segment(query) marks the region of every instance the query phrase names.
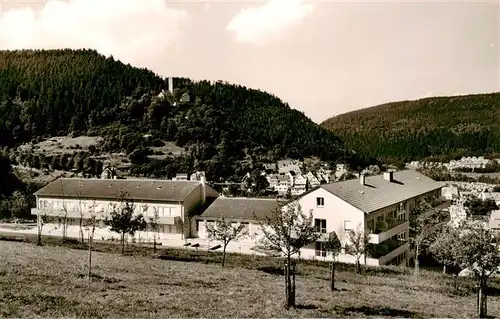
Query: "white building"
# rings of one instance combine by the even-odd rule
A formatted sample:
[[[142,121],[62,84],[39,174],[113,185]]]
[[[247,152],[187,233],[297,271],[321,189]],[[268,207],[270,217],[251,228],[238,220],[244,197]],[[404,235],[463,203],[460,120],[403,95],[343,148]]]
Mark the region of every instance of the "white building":
[[[324,247],[324,242],[330,233],[334,231],[345,245],[347,241],[347,231],[354,230],[359,226],[364,231],[370,233],[370,244],[366,258],[361,259],[368,265],[405,264],[409,257],[409,213],[424,199],[428,201],[440,197],[442,184],[435,181],[415,171],[409,170],[368,177],[362,176],[358,179],[323,185],[304,194],[297,200],[304,212],[312,212],[317,231],[322,234],[322,238],[315,243],[301,250],[301,258],[331,260],[331,256],[327,256]],[[258,246],[259,227],[253,216],[272,212],[279,205],[275,199],[219,198],[198,218],[196,234],[202,238],[206,236],[202,225],[204,221],[211,222],[218,218],[228,218],[247,223],[251,236],[241,240],[237,245],[244,246]],[[351,263],[355,261],[353,256],[343,253],[339,257],[339,261]]]
[[[308,172],[306,176],[309,184],[311,188],[314,188],[320,185],[321,183],[320,178],[317,177],[312,171]]]
[[[256,221],[256,216],[261,217],[274,211],[279,208],[279,203],[278,199],[266,198],[228,197],[218,197],[200,216],[196,217],[196,221],[195,228],[192,232],[195,237],[206,239],[207,237],[205,223],[211,223],[222,218],[229,218],[247,225],[244,230],[249,234],[240,240],[239,244],[251,247],[258,245],[257,238],[260,234],[260,226]]]
[[[44,229],[44,233],[58,236],[62,236],[62,224],[56,220],[66,216],[67,224],[66,236],[78,238],[80,234],[80,218],[84,223],[90,218],[91,214],[96,214],[100,222],[96,234],[97,238],[109,239],[111,237],[117,238],[117,234],[112,232],[104,225],[104,221],[115,208],[123,204],[120,200],[121,194],[125,194],[124,199],[133,203],[135,213],[143,213],[146,220],[154,216],[154,212],[158,211],[160,228],[159,235],[160,240],[182,240],[191,236],[190,229],[191,219],[190,214],[213,201],[220,194],[203,181],[181,181],[142,179],[93,179],[59,178],[36,192],[36,208],[32,209],[32,215],[44,214],[51,219]],[[152,239],[153,232],[149,231],[138,232],[136,237]]]
[[[289,190],[292,186],[293,185],[293,181],[289,175],[288,174],[284,175],[279,174],[278,177],[279,182],[276,188],[274,189],[279,192],[277,193],[280,195],[286,195]]]
[[[269,184],[269,188],[274,191],[278,191],[279,181],[279,175],[277,174],[267,174],[266,176],[266,180],[267,180]]]
[[[180,181],[186,181],[190,178],[188,178],[188,174],[186,173],[177,173],[175,177],[171,180]]]
[[[488,163],[490,160],[481,156],[479,157],[463,157],[459,160],[452,160],[448,163],[443,164],[448,170],[452,171],[459,168],[469,168],[473,169],[478,168],[485,168]]]
[[[291,171],[287,174],[290,176],[291,184],[291,195],[296,196],[302,194],[307,191],[307,185],[308,181],[306,177],[304,175],[295,173]]]

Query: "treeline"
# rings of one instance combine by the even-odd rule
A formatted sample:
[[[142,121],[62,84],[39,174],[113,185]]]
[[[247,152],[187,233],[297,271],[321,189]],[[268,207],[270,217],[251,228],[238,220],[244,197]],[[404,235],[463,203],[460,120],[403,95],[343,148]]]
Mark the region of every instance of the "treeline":
[[[415,101],[406,101],[386,104],[343,114],[327,120],[320,125],[330,130],[340,137],[351,147],[355,146],[362,154],[369,154],[385,161],[407,161],[432,157],[443,157],[448,160],[455,159],[465,156],[481,156],[500,152],[500,114],[497,109],[500,104],[500,93],[452,97],[446,97],[428,98]]]
[[[0,219],[16,217],[19,218],[30,218],[31,213],[30,209],[35,206],[35,198],[33,194],[38,189],[43,186],[32,182],[25,182],[21,180],[14,174],[9,157],[0,151]]]
[[[342,141],[334,134],[318,126],[301,113],[292,109],[278,98],[267,93],[221,82],[212,83],[207,81],[194,82],[184,78],[174,78],[174,92],[159,93],[167,87],[167,81],[147,70],[133,67],[103,56],[92,50],[26,50],[22,51],[0,51],[0,146],[15,146],[22,142],[37,141],[48,136],[63,135],[98,135],[104,137],[104,142],[96,152],[124,152],[132,158],[134,173],[154,176],[168,173],[179,166],[183,171],[206,170],[208,179],[215,180],[231,178],[240,178],[256,164],[289,157],[298,159],[313,156],[332,162],[346,162],[355,168],[362,168],[373,161],[359,156],[347,149]],[[162,160],[150,160],[152,144],[159,144],[161,140],[172,141],[186,150],[186,155],[179,159],[172,156]],[[169,169],[161,169],[166,164]]]

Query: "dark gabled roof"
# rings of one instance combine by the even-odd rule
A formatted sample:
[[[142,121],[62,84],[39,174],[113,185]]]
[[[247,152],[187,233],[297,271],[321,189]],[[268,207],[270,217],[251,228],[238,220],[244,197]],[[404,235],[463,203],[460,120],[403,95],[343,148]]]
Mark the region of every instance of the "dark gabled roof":
[[[271,214],[278,208],[281,201],[274,198],[271,199],[267,198],[256,198],[234,197],[218,197],[203,213],[200,217],[205,218],[219,218],[244,219],[251,220],[255,219],[255,216],[259,217]]]
[[[202,186],[199,181],[179,181],[165,180],[143,179],[92,179],[70,178],[59,178],[37,191],[34,195],[49,197],[84,198],[86,199],[91,198],[115,200],[119,198],[121,190],[127,192],[127,199],[141,201],[154,201],[181,202],[198,187]]]
[[[370,176],[365,176],[365,185],[361,185],[360,180],[356,179],[334,183],[321,185],[320,187],[335,195],[344,201],[366,213],[370,213],[431,191],[439,189],[445,184],[437,182],[430,178],[422,174],[412,170],[393,172],[393,182],[387,181],[382,175]]]

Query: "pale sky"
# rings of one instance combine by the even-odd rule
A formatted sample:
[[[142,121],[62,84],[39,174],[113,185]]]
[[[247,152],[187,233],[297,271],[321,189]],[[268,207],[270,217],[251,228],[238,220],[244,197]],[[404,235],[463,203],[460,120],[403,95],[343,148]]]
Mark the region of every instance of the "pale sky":
[[[3,12],[0,22],[0,49],[35,48],[91,48],[136,66],[146,67],[163,76],[181,76],[195,79],[222,80],[264,90],[276,95],[317,122],[341,113],[387,102],[435,96],[492,92],[500,92],[500,1],[406,1],[312,1],[290,0],[254,1],[206,0],[86,0],[58,1],[0,0]]]

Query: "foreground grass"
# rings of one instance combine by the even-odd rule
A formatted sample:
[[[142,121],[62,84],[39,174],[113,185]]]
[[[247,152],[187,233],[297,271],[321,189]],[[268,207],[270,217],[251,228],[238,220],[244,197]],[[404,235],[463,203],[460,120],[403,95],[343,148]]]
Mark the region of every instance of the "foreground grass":
[[[90,283],[85,276],[88,256],[86,251],[57,246],[55,240],[46,239],[47,246],[37,247],[31,243],[0,241],[0,317],[90,317],[94,318],[113,317],[139,318],[190,317],[306,317],[370,316],[429,317],[474,317],[475,299],[469,283],[463,280],[458,294],[454,292],[452,279],[444,275],[423,271],[420,279],[416,282],[408,269],[387,267],[367,269],[364,275],[355,275],[350,266],[342,265],[338,274],[337,291],[329,292],[328,269],[322,262],[303,262],[298,266],[297,287],[297,308],[289,310],[283,309],[284,281],[278,261],[268,258],[230,254],[228,260],[229,267],[221,268],[218,254],[183,250],[163,249],[152,259],[150,249],[129,247],[131,256],[122,256],[113,252],[117,245],[98,244],[97,248],[102,251],[93,254],[95,276]],[[489,296],[489,315],[500,316],[499,297]],[[68,244],[78,248],[77,243]]]

